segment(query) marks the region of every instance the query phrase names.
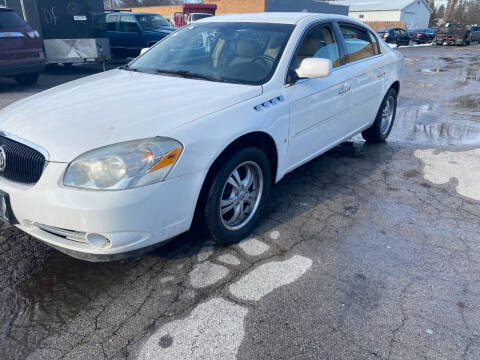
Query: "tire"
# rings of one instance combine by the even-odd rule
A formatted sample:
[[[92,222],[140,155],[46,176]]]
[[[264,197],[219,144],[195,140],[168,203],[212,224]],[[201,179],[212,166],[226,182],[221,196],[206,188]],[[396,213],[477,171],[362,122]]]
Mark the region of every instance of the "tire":
[[[39,74],[37,73],[33,73],[35,74],[24,74],[15,76],[15,79],[18,84],[23,85],[31,85],[35,84],[38,80],[39,78]]]
[[[215,241],[230,244],[239,242],[250,233],[262,215],[269,196],[271,185],[271,167],[268,159],[264,152],[255,147],[248,147],[238,152],[226,161],[218,170],[209,186],[202,214],[204,224],[209,234]],[[236,170],[243,187],[239,187],[234,174]],[[252,175],[250,185],[245,184],[249,170]],[[222,215],[222,204],[225,211]]]
[[[397,105],[397,93],[392,87],[387,93],[384,98],[381,105],[374,122],[371,127],[362,132],[362,135],[365,140],[372,143],[378,143],[385,142],[389,135],[391,131],[395,120]],[[388,114],[384,113],[388,111]]]

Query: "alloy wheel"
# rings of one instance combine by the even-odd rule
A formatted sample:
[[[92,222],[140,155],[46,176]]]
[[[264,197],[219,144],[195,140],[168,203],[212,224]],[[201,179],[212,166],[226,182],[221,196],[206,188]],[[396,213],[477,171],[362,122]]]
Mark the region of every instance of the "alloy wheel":
[[[386,134],[389,130],[391,126],[393,120],[395,107],[395,100],[393,96],[389,96],[386,101],[385,104],[384,108],[382,112],[382,118],[380,128],[380,130],[382,134]]]
[[[220,200],[220,214],[223,225],[230,230],[239,230],[249,223],[255,214],[259,206],[263,193],[263,174],[259,165],[251,161],[247,161],[237,166],[228,177],[226,182],[223,188]]]

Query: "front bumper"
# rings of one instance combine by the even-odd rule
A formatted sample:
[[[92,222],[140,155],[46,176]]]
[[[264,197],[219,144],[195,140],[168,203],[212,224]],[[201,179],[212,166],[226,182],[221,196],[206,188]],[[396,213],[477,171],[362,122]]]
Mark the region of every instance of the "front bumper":
[[[67,164],[49,162],[46,167],[38,183],[33,186],[18,184],[0,177],[0,189],[9,194],[12,211],[18,222],[17,227],[36,238],[72,256],[92,261],[117,260],[150,249],[167,240],[188,230],[192,221],[197,199],[205,173],[201,171],[141,188],[115,191],[93,191],[70,188],[63,186],[62,181]],[[44,230],[46,226],[71,231],[80,236],[99,235],[109,239],[108,245],[95,246],[87,240],[78,241]]]

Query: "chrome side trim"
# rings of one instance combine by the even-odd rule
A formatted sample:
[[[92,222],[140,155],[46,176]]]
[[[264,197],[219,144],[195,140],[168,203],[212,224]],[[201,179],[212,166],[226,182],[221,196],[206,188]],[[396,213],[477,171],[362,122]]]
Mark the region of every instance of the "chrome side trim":
[[[41,230],[45,231],[51,234],[59,236],[67,239],[73,241],[84,243],[88,243],[88,242],[86,238],[86,233],[63,229],[51,226],[41,224],[37,223],[33,223],[33,225],[37,227]]]

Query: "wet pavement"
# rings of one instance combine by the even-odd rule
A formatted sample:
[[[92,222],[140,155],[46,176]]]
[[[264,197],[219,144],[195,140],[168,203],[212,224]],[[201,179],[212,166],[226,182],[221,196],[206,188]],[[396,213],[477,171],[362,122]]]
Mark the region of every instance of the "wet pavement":
[[[480,221],[480,90],[480,46],[465,47],[425,47],[400,49],[406,57],[407,74],[399,102],[398,117],[390,140],[387,144],[369,145],[357,138],[340,146],[289,175],[274,187],[268,213],[251,238],[237,245],[220,246],[193,230],[136,262],[93,264],[75,260],[50,249],[13,228],[4,226],[0,230],[0,332],[0,357],[7,359],[406,359],[480,359]],[[21,88],[6,80],[0,80],[0,107],[57,83],[88,74],[95,69],[81,68],[43,75],[39,84],[32,88]]]

